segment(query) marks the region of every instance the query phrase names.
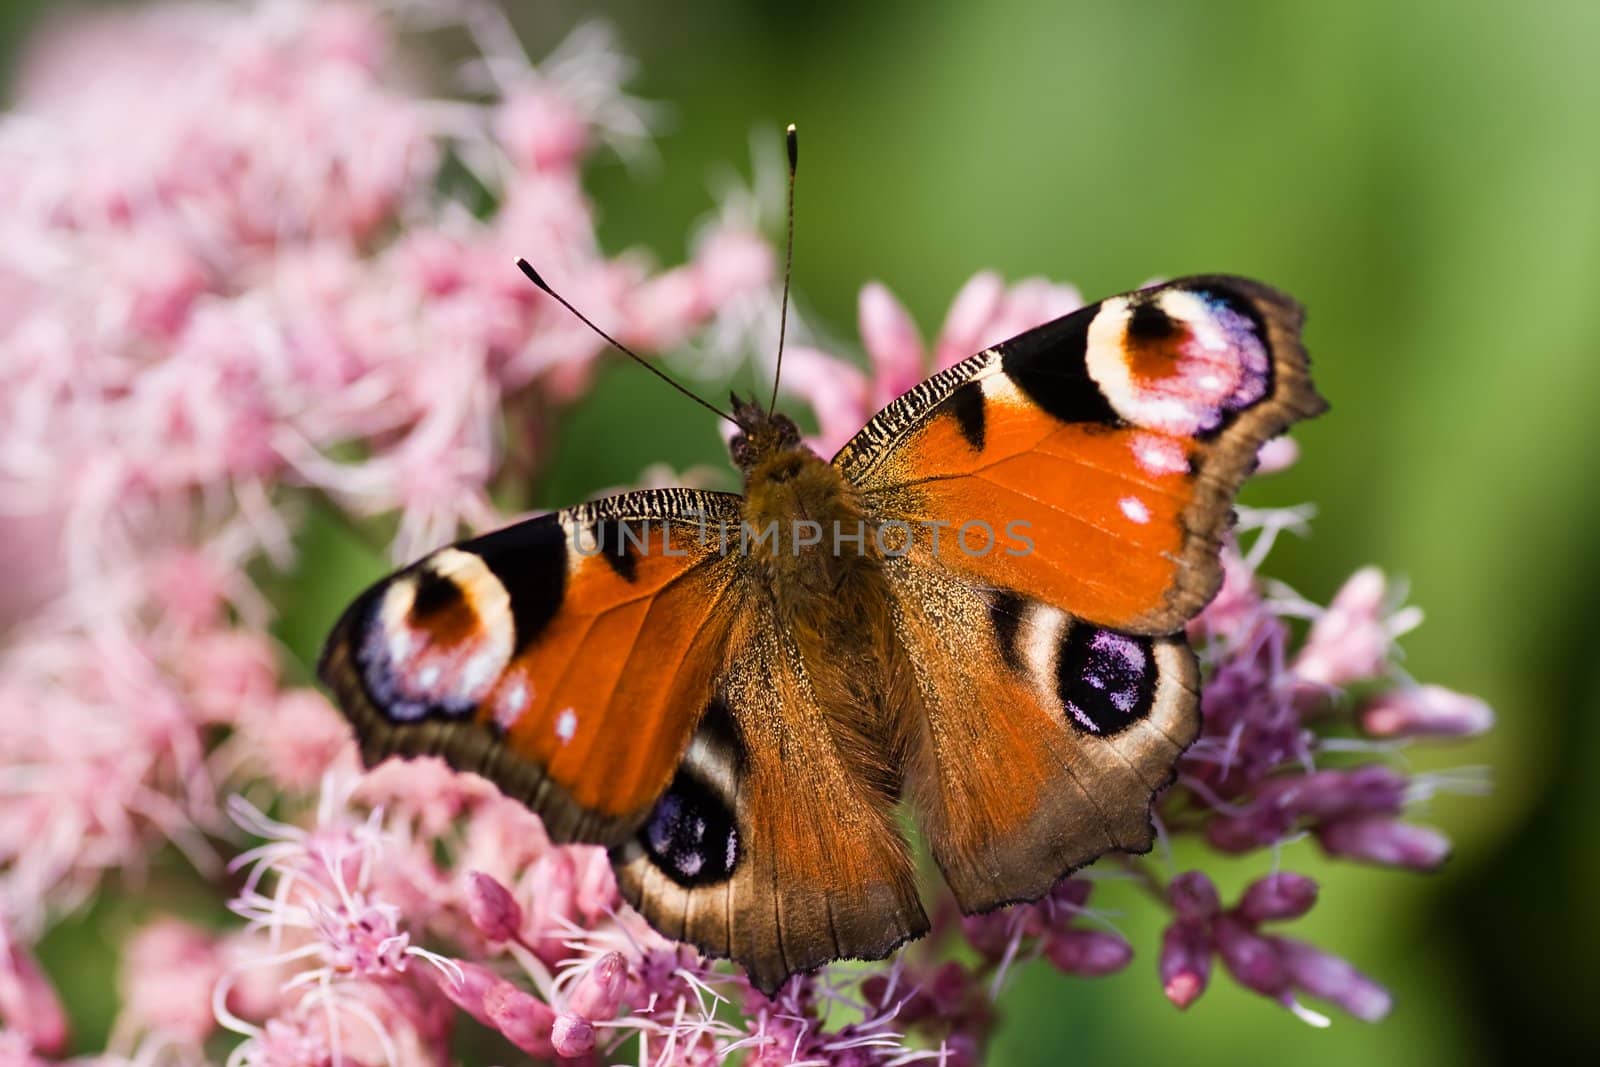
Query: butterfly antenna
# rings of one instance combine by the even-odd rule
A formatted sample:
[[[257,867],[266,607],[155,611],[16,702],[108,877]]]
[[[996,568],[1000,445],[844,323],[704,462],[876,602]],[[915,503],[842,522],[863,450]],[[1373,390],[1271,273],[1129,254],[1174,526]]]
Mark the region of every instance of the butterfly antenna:
[[[787,234],[783,289],[780,310],[780,328],[772,396],[769,406],[769,416],[775,409],[781,374],[793,257],[795,221],[795,184],[798,152],[796,126],[791,123],[786,129],[786,142],[788,165],[787,210]]]
[[[676,390],[717,415],[748,433],[748,428],[736,418],[700,397],[603,330],[552,288],[526,259],[519,259],[516,264],[522,272],[536,287],[556,301],[591,330],[618,350],[628,356]]]

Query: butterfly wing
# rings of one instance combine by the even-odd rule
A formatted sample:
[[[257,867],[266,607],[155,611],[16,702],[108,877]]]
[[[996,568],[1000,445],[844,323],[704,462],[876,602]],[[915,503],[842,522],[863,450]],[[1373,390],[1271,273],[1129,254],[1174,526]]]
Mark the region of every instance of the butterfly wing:
[[[1101,625],[1143,635],[1175,632],[1211,598],[1222,581],[1217,549],[1236,493],[1263,442],[1326,407],[1311,385],[1299,333],[1303,312],[1293,300],[1261,284],[1222,275],[1186,279],[1102,301],[999,345],[932,377],[879,413],[833,460],[860,490],[879,521],[905,523],[913,540],[910,559],[964,575],[979,585],[1010,589]]]
[[[939,867],[964,911],[971,913],[1041,896],[1067,872],[1109,851],[1144,852],[1151,845],[1150,801],[1198,730],[1198,670],[1184,636],[1129,635],[1094,626],[1049,605],[1005,591],[977,588],[957,576],[898,560],[887,566],[897,593],[895,631],[916,669],[920,701],[914,711],[906,772],[907,791]]]
[[[792,637],[778,622],[766,592],[754,588],[737,609],[723,681],[671,785],[635,838],[612,853],[624,896],[664,934],[741,963],[756,986],[771,995],[788,976],[839,958],[881,958],[903,941],[926,932],[929,923],[917,897],[913,867],[894,818],[894,799],[875,789],[851,747],[838,733],[839,717],[820,705],[813,677]]]
[[[340,619],[326,645],[318,671],[359,734],[364,759],[370,766],[391,754],[443,756],[452,766],[482,774],[541,814],[553,839],[615,844],[627,838],[668,785],[709,698],[726,653],[726,611],[739,561],[719,549],[717,529],[738,521],[739,496],[671,488],[630,493],[533,519],[433,553],[364,592]]]
[[[1308,379],[1298,304],[1265,286],[1229,276],[1193,277],[1103,301],[992,348],[926,381],[879,413],[833,460],[858,489],[893,552],[888,568],[896,599],[895,632],[918,673],[907,787],[942,871],[967,912],[1038,896],[1067,871],[1111,850],[1144,851],[1151,844],[1150,802],[1199,728],[1197,673],[1182,628],[1221,584],[1218,544],[1230,521],[1232,500],[1263,442],[1325,406]]]

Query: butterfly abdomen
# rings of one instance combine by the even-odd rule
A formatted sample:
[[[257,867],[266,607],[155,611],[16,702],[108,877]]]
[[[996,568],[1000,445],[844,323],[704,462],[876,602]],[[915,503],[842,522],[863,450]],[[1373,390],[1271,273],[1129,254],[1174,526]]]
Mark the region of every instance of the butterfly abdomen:
[[[897,795],[900,771],[886,754],[893,751],[894,723],[887,695],[896,651],[889,622],[891,598],[878,531],[862,509],[857,492],[839,472],[804,446],[777,451],[751,468],[747,477],[745,520],[747,529],[770,531],[764,539],[750,541],[775,613],[793,639],[840,750],[880,794]]]

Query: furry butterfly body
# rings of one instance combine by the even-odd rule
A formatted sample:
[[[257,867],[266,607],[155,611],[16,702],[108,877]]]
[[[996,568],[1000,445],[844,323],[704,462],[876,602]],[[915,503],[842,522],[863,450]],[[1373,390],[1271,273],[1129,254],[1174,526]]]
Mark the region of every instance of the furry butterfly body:
[[[431,753],[486,776],[542,814],[553,838],[607,845],[624,895],[663,933],[740,962],[763,990],[837,957],[879,958],[928,927],[897,811],[908,806],[962,909],[970,913],[1042,895],[1064,874],[1106,852],[1150,847],[1150,804],[1199,726],[1197,671],[1182,629],[1221,583],[1217,554],[1236,492],[1262,442],[1324,406],[1308,380],[1298,305],[1269,287],[1218,275],[1181,280],[1097,303],[976,355],[917,386],[874,417],[830,463],[809,451],[788,418],[738,404],[733,455],[746,480],[743,495],[682,490],[634,492],[561,511],[438,551],[363,593],[333,629],[320,671],[358,732],[366,760]]]

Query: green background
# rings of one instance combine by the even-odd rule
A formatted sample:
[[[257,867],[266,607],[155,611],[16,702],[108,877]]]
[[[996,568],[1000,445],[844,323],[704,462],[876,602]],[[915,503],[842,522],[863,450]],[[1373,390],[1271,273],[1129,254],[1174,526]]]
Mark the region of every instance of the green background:
[[[1316,1031],[1222,979],[1185,1015],[1163,1001],[1153,971],[1158,927],[1130,893],[1124,926],[1140,953],[1124,975],[1086,983],[1027,968],[1007,995],[993,1062],[1347,1063],[1352,1056],[1418,1064],[1503,1062],[1540,1044],[1600,1048],[1592,997],[1600,940],[1594,898],[1600,668],[1591,649],[1600,580],[1593,530],[1600,519],[1600,314],[1600,62],[1600,3],[1166,3],[788,3],[600,4],[641,66],[635,91],[672,107],[657,166],[640,175],[601,159],[592,170],[607,247],[650,246],[670,262],[712,202],[706,179],[722,164],[748,168],[750,134],[797,121],[803,137],[795,286],[805,313],[840,337],[854,337],[855,294],[869,278],[888,282],[931,333],[958,287],[978,268],[1073,281],[1090,300],[1161,275],[1220,270],[1254,275],[1296,294],[1309,308],[1308,344],[1331,414],[1296,431],[1304,453],[1298,468],[1249,488],[1247,503],[1317,503],[1313,537],[1281,542],[1268,569],[1318,601],[1367,561],[1407,578],[1429,621],[1404,643],[1411,673],[1489,699],[1501,720],[1489,738],[1445,750],[1415,750],[1417,770],[1489,765],[1490,797],[1439,796],[1421,816],[1457,841],[1455,858],[1432,878],[1323,864],[1302,844],[1284,862],[1324,879],[1324,902],[1295,932],[1344,955],[1394,990],[1397,1010],[1377,1027],[1338,1016],[1331,1031]],[[711,422],[633,368],[615,367],[563,427],[542,502],[553,504],[633,479],[648,462],[722,462]],[[531,50],[540,55],[595,5],[513,5]],[[40,3],[0,6],[0,40],[11,56]],[[1240,878],[1265,871],[1266,857],[1230,868]]]

